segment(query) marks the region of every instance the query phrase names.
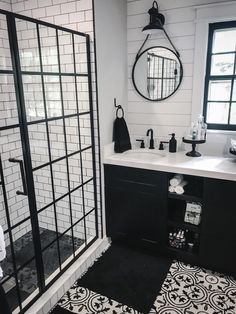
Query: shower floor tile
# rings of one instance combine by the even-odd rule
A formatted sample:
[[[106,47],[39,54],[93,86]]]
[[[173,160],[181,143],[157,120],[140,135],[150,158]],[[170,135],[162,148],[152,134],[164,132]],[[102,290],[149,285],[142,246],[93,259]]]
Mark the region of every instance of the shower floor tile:
[[[18,271],[18,281],[22,300],[26,299],[37,287],[37,275],[34,258],[34,248],[33,244],[32,233],[28,232],[14,242],[15,259],[17,268],[25,264],[25,267]],[[57,243],[55,242],[46,249],[43,255],[45,278],[46,279],[59,267],[58,256]],[[65,262],[72,254],[72,238],[68,235],[63,235],[59,242],[61,263]],[[10,277],[3,286],[12,309],[14,309],[17,305],[17,295],[14,277]],[[13,261],[10,246],[6,247],[6,258],[1,264],[4,274],[3,280],[13,273]],[[40,228],[40,235],[42,248],[46,247],[50,243],[56,238],[56,232],[46,229]],[[75,251],[85,242],[82,239],[74,238]]]

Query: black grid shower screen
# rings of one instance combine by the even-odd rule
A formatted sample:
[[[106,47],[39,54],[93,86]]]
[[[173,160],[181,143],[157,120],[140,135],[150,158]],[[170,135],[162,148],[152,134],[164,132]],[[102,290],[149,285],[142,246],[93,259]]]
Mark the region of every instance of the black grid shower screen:
[[[0,10],[0,163],[0,222],[4,230],[7,248],[7,257],[2,265],[4,276],[1,282],[5,290],[11,308],[23,313],[35,299],[45,291],[76,258],[82,254],[98,237],[98,224],[93,113],[92,100],[90,53],[90,40],[89,35],[70,30],[47,23]]]

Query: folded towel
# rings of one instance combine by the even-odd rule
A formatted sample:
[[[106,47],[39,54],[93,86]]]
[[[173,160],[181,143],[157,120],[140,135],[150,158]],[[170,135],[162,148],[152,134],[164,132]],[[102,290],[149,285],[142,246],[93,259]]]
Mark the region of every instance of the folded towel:
[[[179,174],[177,174],[170,180],[169,184],[170,182],[170,185],[175,187],[176,186],[180,184],[183,180],[183,175]]]
[[[174,187],[176,194],[180,194],[178,195],[183,194],[184,194],[185,190],[184,191],[184,186],[188,185],[187,184],[187,181],[182,181],[180,184]]]
[[[6,256],[5,244],[4,237],[3,229],[2,228],[0,224],[0,261],[4,260]],[[1,267],[0,268],[0,279],[3,275],[3,273]]]
[[[170,185],[169,187],[169,191],[170,193],[174,193],[175,191],[175,187],[174,187]]]
[[[115,143],[114,144],[114,151],[117,153],[121,153],[127,150],[131,149],[131,145],[130,138],[128,130],[127,125],[124,118],[122,117],[117,117],[114,122],[113,139]]]

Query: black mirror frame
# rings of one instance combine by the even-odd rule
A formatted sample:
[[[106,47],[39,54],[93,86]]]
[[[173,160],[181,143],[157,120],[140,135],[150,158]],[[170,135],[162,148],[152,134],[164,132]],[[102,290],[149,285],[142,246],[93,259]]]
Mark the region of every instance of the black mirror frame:
[[[153,46],[146,49],[141,53],[137,56],[136,55],[136,59],[132,69],[132,81],[134,86],[137,93],[144,98],[149,101],[153,101],[157,102],[158,101],[162,101],[170,97],[178,90],[183,78],[183,66],[179,56],[172,50],[166,47],[162,46]],[[138,89],[135,83],[134,77],[134,73],[135,67],[140,57],[149,50],[154,48],[159,48],[166,49],[170,51],[175,55],[179,62],[180,66],[180,79],[179,83],[176,88],[171,94],[164,98],[160,99],[151,99],[143,95]]]

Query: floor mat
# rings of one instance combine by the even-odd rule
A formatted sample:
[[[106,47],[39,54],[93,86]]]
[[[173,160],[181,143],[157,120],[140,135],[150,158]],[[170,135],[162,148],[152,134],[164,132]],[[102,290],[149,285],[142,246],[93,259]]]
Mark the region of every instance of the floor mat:
[[[194,266],[186,265],[181,262],[174,262],[171,267],[166,279],[163,284],[161,291],[156,300],[150,314],[156,313],[161,314],[167,313],[176,314],[236,314],[236,281],[231,277],[207,270]]]
[[[128,314],[126,313],[136,314],[147,313],[146,310],[142,311],[137,307],[137,304],[148,309],[150,303],[143,304],[145,298],[149,302],[149,298],[156,283],[156,297],[149,309],[149,314],[236,314],[236,280],[232,277],[221,274],[195,266],[187,265],[181,262],[173,262],[160,289],[161,279],[156,274],[161,268],[160,258],[152,257],[127,249],[113,245],[86,274],[74,284],[74,285],[62,298],[52,312],[52,314],[69,314],[73,313],[86,314]],[[125,303],[117,299],[118,297],[123,299],[132,298],[132,302],[129,300]],[[93,289],[82,286],[82,284],[93,285]],[[104,293],[98,293],[96,289],[104,290]],[[153,279],[148,275],[153,270]],[[117,295],[111,299],[111,294]],[[138,277],[137,270],[141,270]],[[133,302],[136,306],[129,306]],[[146,285],[149,279],[150,286]],[[143,301],[140,302],[140,294]],[[125,270],[121,271],[122,266]],[[132,295],[131,288],[134,290]],[[149,271],[145,269],[150,267]],[[121,277],[119,280],[118,273]],[[137,299],[134,301],[135,295]]]
[[[133,308],[142,313],[148,313],[152,306],[158,293],[161,289],[162,284],[164,281],[171,265],[172,260],[163,257],[153,256],[127,248],[112,244],[112,245],[94,265],[82,278],[78,280],[77,284],[90,290],[102,295]]]

